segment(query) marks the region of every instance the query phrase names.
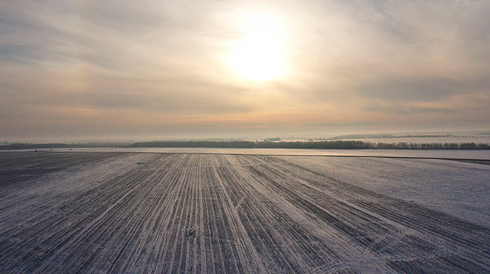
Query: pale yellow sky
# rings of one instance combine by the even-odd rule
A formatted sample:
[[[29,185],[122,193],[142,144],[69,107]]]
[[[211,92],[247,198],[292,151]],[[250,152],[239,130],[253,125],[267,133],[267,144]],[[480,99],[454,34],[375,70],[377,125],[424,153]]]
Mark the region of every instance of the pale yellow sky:
[[[410,130],[490,130],[490,118],[490,46],[490,2],[483,1],[137,1],[1,1],[0,7],[0,141],[27,140],[137,139],[251,137],[330,135],[338,133],[383,132]]]

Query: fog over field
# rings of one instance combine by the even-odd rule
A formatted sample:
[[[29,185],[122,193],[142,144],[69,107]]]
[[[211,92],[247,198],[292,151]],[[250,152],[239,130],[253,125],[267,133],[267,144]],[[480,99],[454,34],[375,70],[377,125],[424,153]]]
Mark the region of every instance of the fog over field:
[[[474,162],[448,160],[302,156],[170,153],[76,152],[0,152],[0,273],[95,273],[344,273],[487,273],[490,269],[490,218],[488,193],[490,170],[489,161]]]

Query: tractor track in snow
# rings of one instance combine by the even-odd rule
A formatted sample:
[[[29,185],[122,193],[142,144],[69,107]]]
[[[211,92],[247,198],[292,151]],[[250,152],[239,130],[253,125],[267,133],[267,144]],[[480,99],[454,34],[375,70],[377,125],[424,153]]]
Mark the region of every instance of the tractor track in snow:
[[[490,229],[432,209],[371,190],[336,177],[325,157],[317,168],[285,156],[220,154],[87,153],[12,152],[0,154],[0,273],[293,273],[444,273],[453,272],[484,273],[490,271]],[[399,165],[408,159],[392,159]]]

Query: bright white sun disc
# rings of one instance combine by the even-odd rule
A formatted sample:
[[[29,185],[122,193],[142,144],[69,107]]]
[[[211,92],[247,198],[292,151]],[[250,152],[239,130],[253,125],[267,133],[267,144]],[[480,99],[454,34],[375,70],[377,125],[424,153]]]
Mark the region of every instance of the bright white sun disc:
[[[284,74],[285,68],[284,55],[281,43],[276,39],[263,35],[256,35],[245,38],[234,45],[230,62],[231,68],[242,77],[248,80],[252,80],[261,81],[275,79],[280,77]]]
[[[243,35],[241,39],[234,42],[231,46],[231,54],[229,58],[229,62],[230,68],[242,78],[246,80],[257,81],[264,81],[276,79],[284,76],[286,69],[285,48],[283,38],[283,30],[278,21],[266,16],[254,14],[253,16],[249,16],[242,26]]]

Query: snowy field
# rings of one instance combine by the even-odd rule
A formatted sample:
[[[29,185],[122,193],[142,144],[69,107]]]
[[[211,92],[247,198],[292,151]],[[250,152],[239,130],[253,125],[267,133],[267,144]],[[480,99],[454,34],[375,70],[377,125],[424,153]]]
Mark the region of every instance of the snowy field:
[[[283,149],[277,148],[273,149],[259,148],[248,149],[238,148],[112,148],[57,148],[50,150],[54,152],[129,152],[164,153],[185,153],[200,154],[227,154],[250,155],[271,155],[322,156],[365,156],[370,157],[374,156],[385,157],[408,157],[438,159],[471,159],[490,160],[490,150],[408,150],[386,149],[340,149],[336,150],[320,149]],[[11,152],[13,151],[0,150],[0,152]],[[33,152],[33,149],[23,151]],[[13,150],[17,152],[22,150]]]
[[[139,153],[130,149],[102,149],[43,152],[0,152],[0,273],[287,273],[490,273],[490,164],[488,151],[346,151],[263,149],[170,149],[138,149]],[[460,160],[443,160],[438,158],[451,158]],[[384,157],[417,157],[413,158],[388,158]]]

